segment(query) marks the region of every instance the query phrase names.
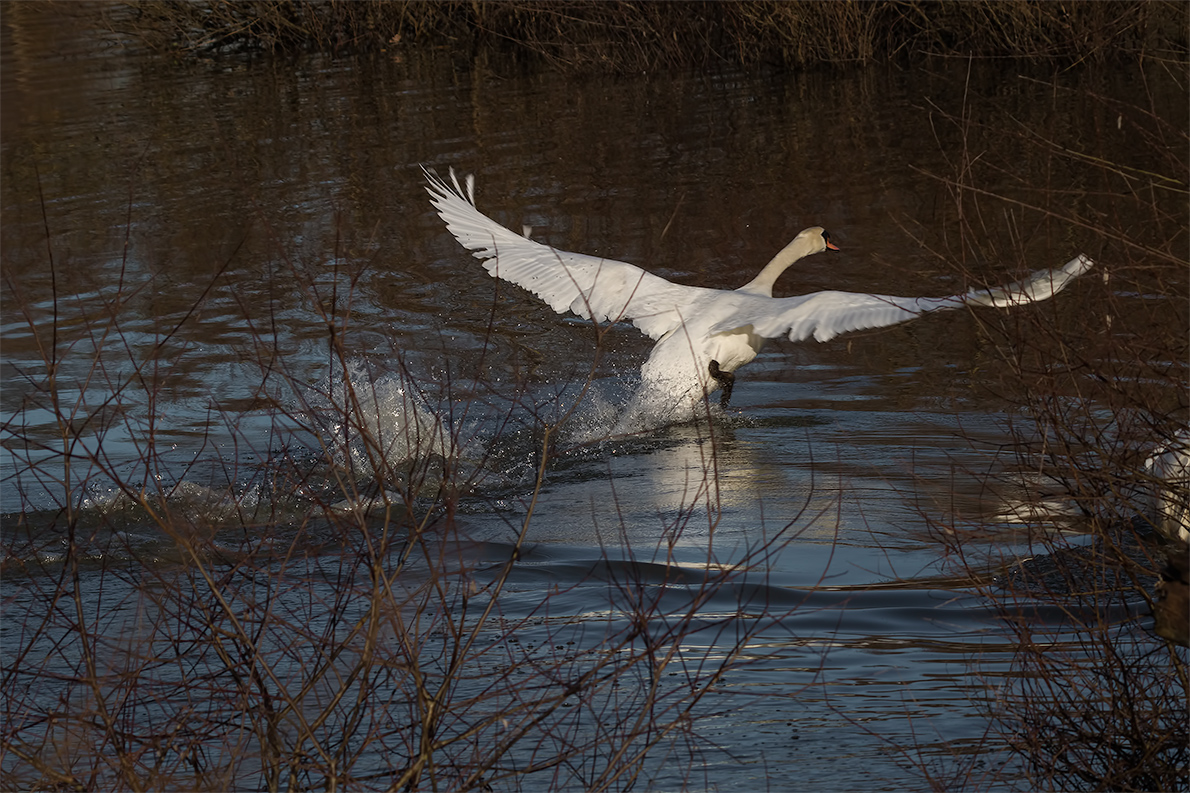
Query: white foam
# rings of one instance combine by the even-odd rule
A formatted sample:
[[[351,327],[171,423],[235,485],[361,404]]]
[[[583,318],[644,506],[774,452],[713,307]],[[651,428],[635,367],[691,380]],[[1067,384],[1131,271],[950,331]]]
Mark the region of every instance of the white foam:
[[[379,470],[392,469],[410,461],[431,456],[452,457],[459,451],[448,418],[431,408],[421,389],[403,373],[386,373],[373,379],[362,360],[349,363],[342,377],[331,382],[317,394],[308,395],[308,399],[323,420],[324,433],[321,439],[331,451],[335,463],[363,475],[375,475]]]

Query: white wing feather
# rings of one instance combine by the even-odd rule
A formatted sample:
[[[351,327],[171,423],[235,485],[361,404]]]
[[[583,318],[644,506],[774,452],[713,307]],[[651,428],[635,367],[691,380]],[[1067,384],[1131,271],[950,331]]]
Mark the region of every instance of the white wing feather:
[[[716,291],[702,288],[675,284],[631,264],[593,256],[562,251],[529,239],[508,229],[479,212],[474,203],[473,179],[468,177],[466,192],[451,169],[450,183],[427,170],[428,190],[434,205],[449,230],[461,244],[481,260],[488,273],[529,290],[559,313],[571,311],[581,317],[598,321],[629,321],[652,339],[659,339],[682,323],[683,308]]]
[[[785,335],[794,342],[812,337],[821,343],[845,332],[889,326],[913,319],[931,311],[953,309],[968,305],[977,306],[1009,307],[1047,299],[1063,289],[1067,283],[1093,266],[1091,259],[1081,254],[1061,268],[1037,271],[1028,278],[1010,285],[993,289],[974,289],[964,294],[941,297],[906,297],[829,291],[784,298],[749,296],[736,302],[735,310],[711,326],[710,333],[723,333],[750,326],[753,333],[766,338],[774,338]]]
[[[907,297],[828,291],[783,298],[774,298],[737,291],[718,290],[674,284],[633,264],[555,249],[511,231],[478,211],[474,202],[474,177],[467,177],[465,191],[451,169],[449,183],[426,169],[427,192],[450,232],[481,261],[489,273],[531,291],[559,313],[571,312],[594,321],[630,321],[652,339],[659,339],[693,318],[712,335],[747,329],[758,337],[775,338],[786,334],[793,342],[811,338],[825,342],[845,332],[891,326],[933,311],[972,306],[1006,307],[1044,300],[1062,290],[1069,281],[1093,267],[1093,261],[1081,254],[1059,269],[1037,271],[1027,279],[996,289],[975,289],[964,294],[941,297]]]

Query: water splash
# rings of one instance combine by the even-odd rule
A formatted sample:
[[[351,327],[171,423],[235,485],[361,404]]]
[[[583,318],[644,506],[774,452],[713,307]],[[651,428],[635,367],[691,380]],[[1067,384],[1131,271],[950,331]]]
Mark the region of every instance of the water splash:
[[[341,376],[327,381],[322,388],[306,395],[320,433],[320,440],[330,452],[333,462],[363,476],[375,476],[395,469],[411,461],[433,457],[454,458],[461,450],[447,416],[431,407],[422,389],[405,372],[389,372],[374,377],[366,361],[350,361]]]

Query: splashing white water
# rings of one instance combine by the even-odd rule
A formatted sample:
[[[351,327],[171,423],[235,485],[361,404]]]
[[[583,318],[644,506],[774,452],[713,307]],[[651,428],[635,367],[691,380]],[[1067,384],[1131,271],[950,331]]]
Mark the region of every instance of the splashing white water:
[[[388,373],[373,378],[362,360],[348,363],[342,377],[329,382],[323,390],[309,399],[311,405],[317,408],[325,431],[322,440],[331,452],[334,462],[363,475],[373,475],[410,461],[431,456],[452,457],[458,452],[457,441],[446,417],[431,408],[421,389],[403,373]]]

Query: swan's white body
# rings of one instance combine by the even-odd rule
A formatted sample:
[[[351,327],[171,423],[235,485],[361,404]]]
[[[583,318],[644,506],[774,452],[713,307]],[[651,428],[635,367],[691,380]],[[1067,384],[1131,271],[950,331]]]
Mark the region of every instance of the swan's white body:
[[[820,227],[807,228],[771,260],[754,280],[734,291],[675,284],[628,263],[558,250],[513,232],[479,212],[475,205],[473,177],[467,177],[465,190],[452,171],[450,183],[427,171],[428,193],[448,229],[494,275],[531,291],[559,313],[571,312],[596,322],[628,320],[657,343],[642,369],[642,382],[626,415],[650,417],[636,427],[621,421],[620,431],[685,420],[705,409],[705,396],[720,388],[720,380],[710,374],[710,362],[716,361],[721,372],[730,373],[754,359],[766,340],[784,335],[795,342],[812,337],[824,342],[843,332],[894,325],[934,310],[959,308],[966,305],[1005,307],[1047,299],[1092,266],[1091,260],[1081,254],[1061,268],[1036,272],[1027,280],[1001,288],[937,298],[889,296],[831,291],[774,299],[771,291],[778,276],[799,259],[827,249],[829,238]]]

